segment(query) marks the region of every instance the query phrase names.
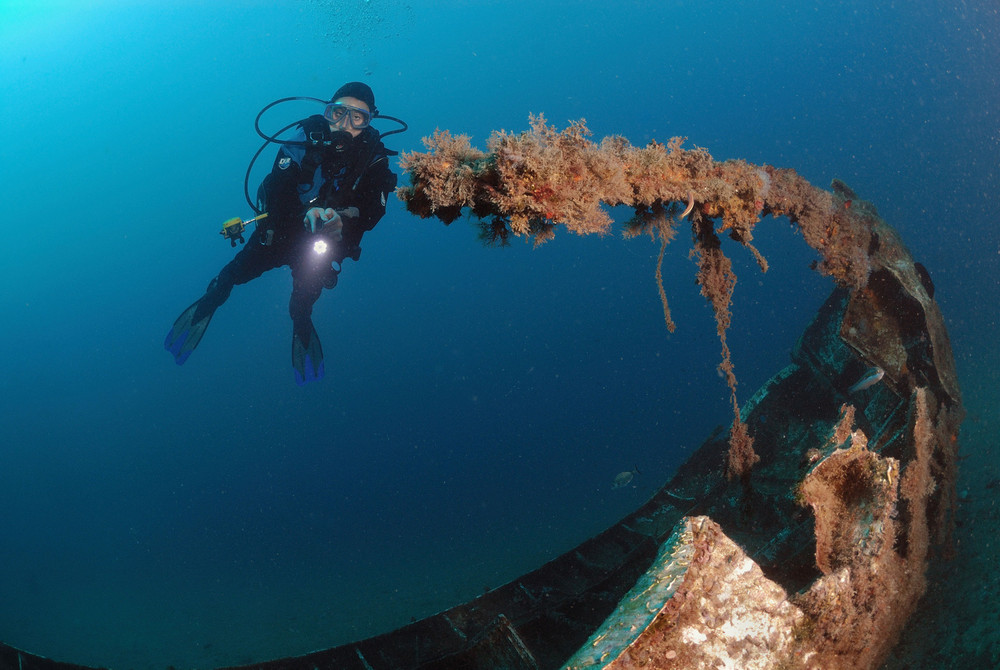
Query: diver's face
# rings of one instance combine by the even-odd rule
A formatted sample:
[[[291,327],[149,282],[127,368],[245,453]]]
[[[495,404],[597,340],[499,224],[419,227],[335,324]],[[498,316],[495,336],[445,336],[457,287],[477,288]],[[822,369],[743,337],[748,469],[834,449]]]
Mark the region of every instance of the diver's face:
[[[355,129],[346,116],[336,122],[330,122],[330,131],[343,130],[349,133],[352,137],[356,137],[361,134],[362,129]],[[363,101],[354,97],[348,96],[337,98],[334,102],[362,109],[371,112],[369,106]]]

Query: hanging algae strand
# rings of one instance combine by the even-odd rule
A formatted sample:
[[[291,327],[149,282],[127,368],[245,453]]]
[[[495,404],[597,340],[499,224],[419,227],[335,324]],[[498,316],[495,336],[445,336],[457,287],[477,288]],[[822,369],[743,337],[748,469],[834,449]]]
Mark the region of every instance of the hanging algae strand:
[[[667,328],[674,331],[660,269],[666,244],[674,238],[676,226],[685,214],[690,220],[699,289],[713,308],[722,349],[720,368],[729,385],[734,412],[727,469],[729,476],[746,480],[756,457],[747,428],[740,417],[736,393],[737,383],[726,339],[736,275],[722,249],[720,235],[725,235],[748,249],[764,272],[768,264],[752,243],[754,226],[766,215],[787,216],[821,257],[815,269],[852,290],[865,286],[870,269],[868,254],[874,208],[852,205],[852,195],[847,188],[831,193],[813,186],[792,170],[753,165],[740,160],[715,161],[704,148],[682,149],[685,138],[674,137],[665,145],[655,141],[638,148],[620,136],[609,136],[595,144],[583,120],[574,122],[559,132],[540,115],[529,117],[530,130],[519,133],[496,131],[488,139],[486,152],[472,146],[468,137],[439,130],[423,141],[427,151],[403,153],[401,164],[411,181],[396,192],[409,211],[422,217],[436,217],[448,225],[467,210],[480,221],[482,239],[488,244],[508,244],[511,236],[531,236],[537,245],[553,237],[558,224],[577,234],[606,234],[614,223],[605,208],[621,205],[632,207],[635,215],[624,225],[626,237],[646,233],[661,240],[656,276]]]

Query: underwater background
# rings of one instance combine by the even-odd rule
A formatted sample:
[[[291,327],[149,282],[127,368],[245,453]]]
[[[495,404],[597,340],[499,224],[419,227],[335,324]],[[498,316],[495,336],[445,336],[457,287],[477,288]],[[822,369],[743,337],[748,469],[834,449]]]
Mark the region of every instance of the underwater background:
[[[281,268],[235,290],[189,361],[179,369],[161,346],[169,326],[235,252],[217,233],[227,218],[252,215],[243,197],[243,174],[260,141],[252,125],[260,108],[285,95],[327,98],[346,80],[372,85],[380,111],[407,121],[409,131],[385,139],[389,148],[413,152],[436,128],[467,134],[482,148],[492,130],[520,131],[539,112],[558,128],[583,117],[596,138],[618,133],[637,145],[681,136],[715,156],[793,168],[821,188],[837,177],[874,204],[930,272],[949,329],[969,414],[963,429],[957,558],[931,571],[932,586],[890,666],[989,667],[1000,662],[995,497],[999,492],[997,303],[1000,296],[1000,12],[995,2],[933,2],[493,1],[96,2],[3,1],[0,5],[3,262],[0,266],[0,641],[59,660],[122,669],[204,668],[277,658],[365,638],[455,605],[539,566],[614,523],[647,499],[715,428],[731,419],[712,312],[698,293],[684,233],[668,247],[663,279],[678,331],[667,333],[654,279],[658,243],[648,238],[578,237],[561,230],[547,244],[485,248],[473,220],[419,221],[396,201],[313,313],[326,355],[326,379],[299,389],[290,366],[289,271]],[[742,402],[788,362],[790,349],[833,285],[808,268],[814,255],[783,218],[758,225],[754,241],[771,264],[764,275],[746,251],[724,243],[739,276],[729,337]],[[322,109],[289,102],[266,113],[261,126],[272,131]],[[250,177],[251,194],[272,163],[274,147],[265,151]],[[617,473],[636,469],[630,486],[611,489]]]

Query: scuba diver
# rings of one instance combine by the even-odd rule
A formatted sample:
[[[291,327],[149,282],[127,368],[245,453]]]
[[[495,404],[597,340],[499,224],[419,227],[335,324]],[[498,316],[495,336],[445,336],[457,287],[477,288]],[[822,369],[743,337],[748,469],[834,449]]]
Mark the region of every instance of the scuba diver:
[[[204,295],[178,317],[163,344],[181,366],[201,340],[216,309],[226,301],[235,285],[247,283],[269,270],[290,265],[293,283],[289,307],[292,324],[292,364],[298,385],[323,378],[324,366],[321,344],[311,318],[313,306],[324,288],[334,288],[344,259],[359,260],[361,237],[378,223],[386,211],[387,198],[395,189],[397,176],[389,169],[389,157],[397,153],[385,148],[380,138],[399,130],[381,134],[370,125],[379,114],[371,87],[358,81],[341,85],[329,102],[308,98],[326,104],[325,111],[290,125],[278,133],[296,126],[292,140],[278,140],[257,130],[266,141],[261,150],[273,141],[281,144],[271,171],[258,188],[257,224],[247,243],[209,284]],[[242,243],[242,224],[234,232],[227,227],[232,223],[247,224],[236,218],[225,224],[222,233],[235,246],[237,236]],[[270,107],[285,100],[302,98],[285,98],[265,107],[257,119]]]

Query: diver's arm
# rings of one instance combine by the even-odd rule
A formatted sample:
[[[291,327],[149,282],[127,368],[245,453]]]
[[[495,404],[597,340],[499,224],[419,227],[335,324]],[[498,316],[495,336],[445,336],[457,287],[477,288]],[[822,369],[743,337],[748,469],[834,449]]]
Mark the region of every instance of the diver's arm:
[[[335,207],[341,222],[341,242],[338,246],[343,258],[358,260],[360,252],[360,244],[363,234],[374,227],[385,214],[387,201],[394,191],[396,184],[396,175],[389,169],[388,160],[384,155],[374,161],[366,171],[355,190],[338,192],[339,196],[325,204]]]
[[[397,183],[397,176],[390,170],[387,157],[382,156],[373,163],[368,169],[357,189],[357,197],[354,204],[357,208],[358,213],[355,225],[364,231],[372,230],[384,215],[388,199],[394,191]]]

